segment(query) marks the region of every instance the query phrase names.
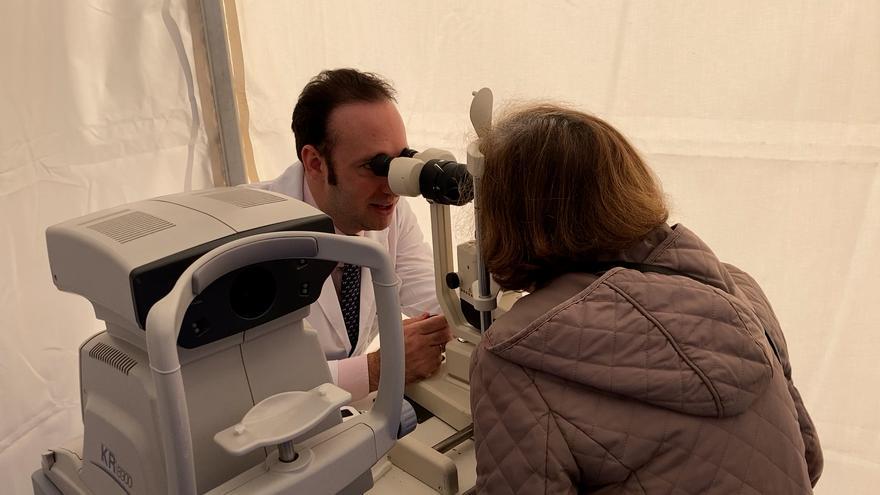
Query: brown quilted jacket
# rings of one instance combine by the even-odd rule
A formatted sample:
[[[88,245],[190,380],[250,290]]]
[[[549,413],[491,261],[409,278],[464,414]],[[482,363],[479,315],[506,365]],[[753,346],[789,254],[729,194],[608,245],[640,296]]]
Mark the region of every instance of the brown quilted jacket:
[[[787,350],[780,327],[764,294],[751,277],[732,266],[723,264],[697,236],[682,226],[663,226],[616,259],[665,267],[696,278],[617,268],[600,275],[569,272],[525,297],[490,327],[474,354],[471,381],[477,459],[478,493],[559,494],[575,493],[628,494],[809,494],[822,471],[822,455],[815,429],[792,382]]]

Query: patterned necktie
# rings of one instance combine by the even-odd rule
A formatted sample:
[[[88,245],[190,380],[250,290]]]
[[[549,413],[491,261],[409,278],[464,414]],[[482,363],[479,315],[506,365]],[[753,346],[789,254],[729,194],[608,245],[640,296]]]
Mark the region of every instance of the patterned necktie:
[[[351,349],[350,356],[354,350],[358,340],[359,328],[360,294],[361,266],[349,264],[344,264],[342,272],[340,296],[339,296],[342,313],[347,332],[351,345]]]

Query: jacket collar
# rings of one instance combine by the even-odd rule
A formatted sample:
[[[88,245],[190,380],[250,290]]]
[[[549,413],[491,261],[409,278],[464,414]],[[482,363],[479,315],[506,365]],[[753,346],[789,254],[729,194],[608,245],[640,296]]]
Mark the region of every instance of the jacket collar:
[[[694,277],[730,294],[734,292],[735,283],[722,263],[708,246],[693,232],[681,224],[671,225],[663,224],[652,231],[640,241],[627,249],[602,260],[617,260],[661,266]]]

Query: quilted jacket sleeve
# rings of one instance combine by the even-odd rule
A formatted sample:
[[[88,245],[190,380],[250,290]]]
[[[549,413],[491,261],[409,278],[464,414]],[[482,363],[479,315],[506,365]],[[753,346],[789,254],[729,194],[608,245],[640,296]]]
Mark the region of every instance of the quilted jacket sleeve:
[[[477,467],[477,492],[483,494],[574,494],[578,492],[579,472],[568,446],[546,404],[542,398],[527,370],[489,352],[482,345],[475,351],[471,376],[471,402],[473,409]]]
[[[824,459],[816,428],[805,406],[802,398],[792,379],[792,368],[784,335],[768,299],[758,284],[750,275],[731,265],[725,265],[728,269],[739,287],[746,295],[752,304],[753,309],[778,348],[779,356],[787,382],[788,388],[797,410],[800,430],[805,446],[805,456],[812,485],[815,486],[822,473],[824,465]]]

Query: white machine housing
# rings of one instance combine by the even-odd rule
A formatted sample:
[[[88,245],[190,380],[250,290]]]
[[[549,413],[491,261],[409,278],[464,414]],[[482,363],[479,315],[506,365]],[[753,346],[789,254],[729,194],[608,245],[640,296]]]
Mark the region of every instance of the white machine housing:
[[[108,322],[108,331],[120,338],[131,340],[136,346],[143,342],[143,330],[149,308],[169,291],[185,268],[199,257],[214,248],[238,238],[273,231],[310,231],[333,232],[332,221],[319,210],[281,194],[249,188],[219,188],[164,196],[119,206],[74,219],[49,227],[46,234],[50,266],[54,282],[58,289],[84,296],[93,304],[97,318]]]
[[[58,224],[46,230],[52,277],[59,289],[85,296],[95,307],[96,316],[106,322],[108,329],[87,340],[80,349],[80,376],[84,437],[44,455],[42,468],[32,475],[35,494],[286,493],[295,485],[301,493],[362,493],[372,486],[370,466],[416,423],[401,425],[403,383],[402,338],[396,293],[397,282],[383,249],[367,240],[332,235],[332,221],[318,210],[281,194],[246,188],[225,188],[172,195],[133,203]],[[383,342],[381,381],[376,413],[363,415],[343,430],[338,406],[351,397],[334,386],[316,334],[301,323],[337,261],[357,260],[374,270]],[[278,413],[283,401],[296,405],[305,393],[327,398],[329,406],[309,417]],[[280,462],[265,438],[289,445],[295,462]],[[265,437],[259,440],[232,445],[252,431]],[[355,474],[330,472],[333,462]],[[321,471],[316,479],[307,479],[308,470]],[[231,428],[225,440],[214,435]],[[308,230],[302,235],[285,231]]]

